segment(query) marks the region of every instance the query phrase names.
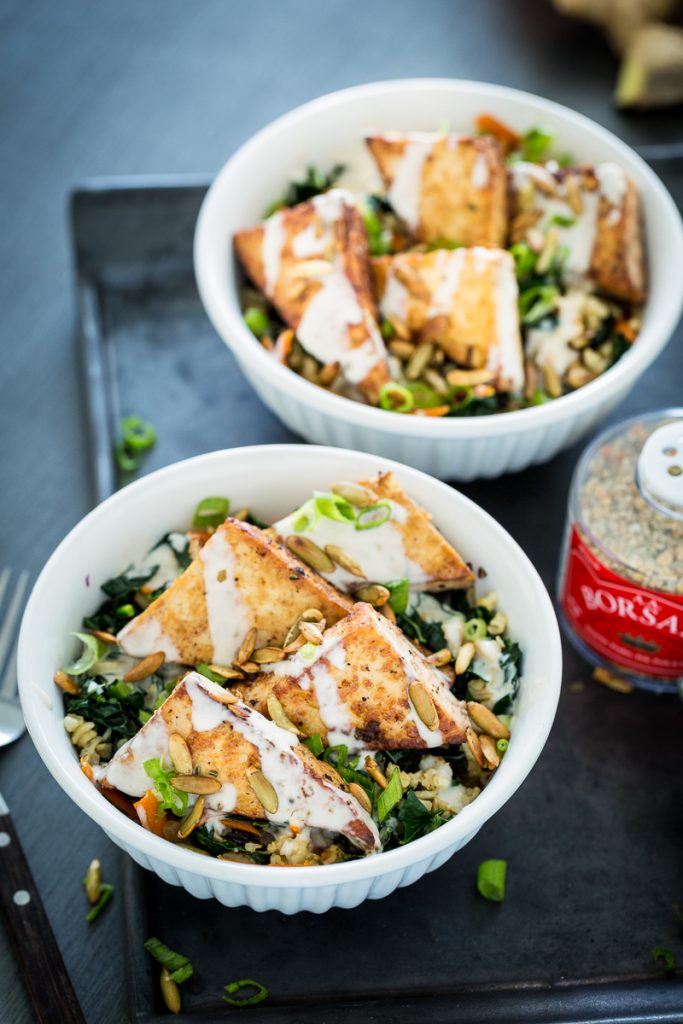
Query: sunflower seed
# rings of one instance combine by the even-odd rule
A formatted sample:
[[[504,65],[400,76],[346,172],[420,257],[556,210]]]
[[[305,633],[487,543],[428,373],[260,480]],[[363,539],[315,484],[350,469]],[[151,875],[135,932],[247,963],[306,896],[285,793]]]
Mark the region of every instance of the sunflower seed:
[[[285,653],[282,648],[272,647],[264,647],[254,650],[250,660],[259,665],[272,663],[282,661],[285,657]]]
[[[580,215],[583,211],[584,207],[578,178],[574,175],[568,175],[565,180],[565,189],[568,203],[573,213]]]
[[[327,544],[324,551],[340,566],[345,569],[353,575],[362,578],[366,578],[366,575],[358,563],[341,548],[333,544]]]
[[[205,802],[204,797],[200,795],[198,797],[189,813],[182,819],[177,834],[178,838],[182,840],[187,839],[194,829],[198,824],[203,814]]]
[[[331,485],[331,490],[356,507],[364,507],[373,505],[377,502],[378,498],[377,494],[370,489],[360,484],[352,482],[340,482]]]
[[[213,663],[208,666],[211,671],[225,679],[228,680],[243,678],[243,674],[240,670],[231,668]]]
[[[257,798],[267,812],[273,814],[277,812],[279,804],[277,794],[274,788],[260,770],[255,770],[248,773],[247,780]]]
[[[467,710],[470,717],[476,726],[496,739],[502,738],[509,739],[510,733],[508,729],[492,711],[484,705],[470,700],[467,704]]]
[[[634,688],[633,684],[616,673],[602,667],[594,669],[592,676],[595,681],[614,691],[626,694],[633,692]]]
[[[163,1000],[169,1011],[175,1014],[179,1013],[181,1009],[181,1001],[179,988],[175,981],[172,979],[167,967],[163,966],[161,971],[160,980],[160,987]]]
[[[186,775],[177,775],[171,778],[171,785],[183,792],[201,795],[209,795],[219,792],[222,787],[221,783],[216,777],[197,775]]]
[[[189,747],[185,739],[181,734],[176,732],[169,735],[169,752],[173,768],[179,773],[185,775],[191,775],[193,768],[192,755]]]
[[[79,693],[79,687],[72,678],[62,671],[56,671],[53,677],[54,683],[60,688],[67,693],[74,695]]]
[[[114,645],[118,643],[116,636],[106,631],[100,630],[93,630],[92,635],[104,643],[110,645]]]
[[[410,700],[418,716],[428,729],[432,730],[436,729],[439,723],[439,717],[431,695],[425,686],[420,683],[413,683],[409,688],[409,692]]]
[[[278,698],[273,693],[268,697],[267,704],[268,712],[272,721],[281,728],[298,736],[303,735],[294,723],[290,720]]]
[[[323,640],[323,633],[318,624],[302,621],[301,621],[299,626],[301,634],[307,642],[316,645],[322,644]]]
[[[388,589],[380,584],[371,584],[371,585],[358,588],[354,593],[357,600],[366,602],[376,607],[382,607],[389,601],[391,594]]]
[[[245,662],[249,661],[254,650],[256,643],[257,631],[255,627],[251,627],[248,631],[239,649],[236,660],[237,664],[240,665]]]
[[[449,371],[446,375],[446,379],[449,384],[458,387],[472,386],[489,383],[493,378],[493,373],[487,369],[466,370],[458,369]]]
[[[549,395],[554,398],[561,397],[563,393],[563,388],[561,378],[555,369],[549,363],[545,363],[541,368],[542,375],[545,388]]]
[[[478,735],[469,726],[466,731],[466,741],[474,759],[480,768],[485,768],[486,764],[481,747],[480,741]]]
[[[494,769],[500,764],[500,756],[497,750],[495,740],[489,735],[485,733],[479,736],[479,741],[482,754],[486,763],[489,768]]]
[[[93,859],[90,863],[87,870],[85,878],[85,887],[87,898],[92,905],[96,904],[100,898],[102,886],[102,877],[101,864],[98,859]]]
[[[452,653],[449,648],[443,648],[427,657],[427,662],[437,667],[442,667],[448,664],[452,661],[453,657]]]
[[[418,379],[431,361],[434,351],[434,345],[430,341],[419,345],[411,357],[406,366],[405,375],[409,381],[414,381]]]
[[[260,670],[260,666],[255,662],[251,660],[240,663],[239,667],[245,674],[250,675],[257,674]]]
[[[380,769],[376,761],[371,757],[367,757],[365,763],[365,769],[372,779],[379,784],[382,789],[386,788],[388,784],[387,779],[384,774]]]
[[[558,248],[559,244],[559,232],[557,228],[553,226],[547,233],[543,248],[538,258],[536,265],[535,273],[544,274],[549,271]]]
[[[390,353],[395,356],[404,361],[409,360],[415,351],[415,346],[410,342],[399,338],[395,338],[390,341],[387,346]]]
[[[372,803],[367,793],[363,787],[353,781],[349,786],[349,792],[358,802],[361,806],[368,814],[372,814]]]
[[[333,560],[316,544],[308,538],[298,535],[291,535],[285,539],[286,546],[305,563],[318,572],[327,573],[333,572],[335,568]]]
[[[497,636],[503,634],[507,627],[507,617],[503,612],[499,611],[496,613],[488,624],[488,633],[493,636]]]
[[[155,673],[165,662],[165,655],[163,651],[157,651],[144,658],[129,670],[123,677],[123,682],[136,682],[147,678]]]
[[[457,676],[467,671],[472,661],[475,654],[475,646],[473,642],[467,642],[460,648],[455,661],[455,672]]]

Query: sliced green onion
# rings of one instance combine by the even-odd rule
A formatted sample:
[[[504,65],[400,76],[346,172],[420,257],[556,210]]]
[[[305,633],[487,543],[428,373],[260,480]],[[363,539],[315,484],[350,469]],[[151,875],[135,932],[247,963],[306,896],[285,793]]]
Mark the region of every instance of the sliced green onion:
[[[340,495],[333,492],[316,492],[313,499],[316,510],[321,515],[334,521],[350,523],[355,522],[356,518],[356,511],[352,504]]]
[[[114,889],[113,885],[106,883],[102,883],[101,888],[100,896],[97,902],[92,907],[86,915],[86,921],[91,923],[99,917],[105,907],[112,897]],[[85,885],[85,878],[82,883]]]
[[[576,224],[576,218],[557,214],[550,218],[550,224],[565,228],[570,228]]]
[[[131,473],[136,471],[142,463],[142,459],[139,453],[133,453],[129,452],[123,439],[119,439],[115,442],[114,449],[115,460],[119,469],[125,473]]]
[[[138,720],[144,725],[152,716],[152,712],[142,709],[138,713]]]
[[[391,340],[394,336],[395,332],[394,328],[390,321],[386,320],[382,320],[380,327],[381,334],[383,339],[387,341]]]
[[[335,746],[329,747],[325,753],[324,758],[328,763],[335,765],[338,769],[342,769],[346,766],[348,754],[348,747],[344,744],[340,744]],[[336,760],[329,756],[334,753],[337,755]]]
[[[153,706],[153,710],[157,710],[163,704],[170,694],[173,688],[173,684],[168,684],[165,688],[160,691],[155,701]]]
[[[157,439],[156,431],[152,424],[139,416],[135,415],[123,418],[120,423],[120,428],[123,442],[128,450],[134,452],[144,452],[153,447]]]
[[[128,698],[138,691],[136,686],[131,683],[127,683],[121,680],[118,680],[108,687],[108,695],[120,700],[124,700]]]
[[[228,499],[224,497],[207,497],[199,502],[195,510],[193,517],[193,527],[199,529],[214,528],[220,525],[228,515],[230,504]]]
[[[381,501],[373,505],[366,506],[359,510],[355,523],[355,530],[362,530],[373,529],[382,525],[390,519],[392,514],[392,509],[391,504],[387,501]]]
[[[522,152],[524,160],[530,162],[542,162],[547,155],[549,150],[553,143],[555,138],[550,131],[539,126],[535,126],[528,130],[524,135],[522,139]]]
[[[407,607],[410,593],[409,586],[409,582],[407,578],[401,578],[401,579],[385,582],[384,585],[390,592],[389,604],[397,614],[404,613]]]
[[[67,665],[63,670],[70,675],[77,676],[87,671],[95,665],[102,657],[107,650],[107,646],[90,634],[75,632],[67,634],[77,638],[82,644],[83,648],[79,657]]]
[[[395,771],[391,776],[387,786],[379,795],[377,799],[377,810],[379,821],[382,822],[387,816],[393,807],[401,800],[403,793],[400,775],[400,771]]]
[[[676,971],[676,963],[672,952],[668,947],[656,946],[652,950],[652,957],[655,962],[662,960],[665,973],[670,973]]]
[[[116,609],[117,614],[131,618],[135,617],[137,613],[135,608],[132,603],[127,603],[120,606]]]
[[[421,381],[410,381],[405,386],[413,397],[414,404],[414,408],[419,409],[425,409],[437,407],[443,404],[444,400],[443,396],[439,395],[432,387]]]
[[[414,406],[414,400],[413,395],[408,388],[396,382],[388,382],[381,387],[379,394],[379,404],[382,409],[399,413],[408,413]]]
[[[553,400],[543,389],[538,389],[534,391],[531,401],[531,405],[534,406],[541,405]]]
[[[528,326],[536,323],[554,311],[556,298],[559,294],[559,289],[552,285],[535,285],[521,292],[519,299],[519,309],[523,324]]]
[[[486,637],[487,633],[487,624],[482,618],[473,618],[465,622],[463,629],[463,635],[467,641],[472,641]]]
[[[224,685],[226,681],[224,677],[213,671],[211,669],[207,663],[200,663],[195,666],[195,670],[209,680],[220,685]]]
[[[483,862],[479,865],[477,875],[477,890],[485,899],[496,902],[504,901],[507,864],[505,860],[490,859]]]
[[[508,739],[501,737],[496,742],[496,748],[499,753],[504,753],[508,750],[509,743]]]
[[[188,800],[188,793],[175,789],[169,780],[177,774],[175,770],[164,770],[160,758],[153,758],[144,762],[143,766],[146,773],[154,783],[154,788],[161,798],[160,810],[167,810],[180,817],[184,816],[187,810]]]
[[[320,735],[318,734],[314,734],[303,742],[316,757],[320,756],[325,750],[324,744]]]
[[[309,528],[312,524],[310,517],[305,514],[301,514],[293,523],[293,528],[295,532],[303,532]]]
[[[519,242],[512,245],[509,250],[515,262],[515,269],[518,280],[523,280],[533,275],[538,257],[538,255],[527,242]]]
[[[319,645],[311,643],[305,643],[299,649],[298,653],[303,661],[308,662],[315,660],[319,650]]]
[[[180,985],[193,975],[193,966],[187,957],[172,950],[154,936],[144,942],[144,948],[161,964],[166,967],[173,981]]]
[[[270,319],[265,311],[257,307],[248,307],[243,314],[243,319],[245,324],[258,340],[271,333],[272,328]]]
[[[243,1007],[255,1005],[263,1001],[268,997],[269,991],[264,985],[252,979],[244,979],[234,981],[225,986],[226,995],[222,996],[223,1000],[230,1005],[238,1007]],[[243,989],[249,989],[249,988],[257,990],[251,995],[234,998],[234,995]]]

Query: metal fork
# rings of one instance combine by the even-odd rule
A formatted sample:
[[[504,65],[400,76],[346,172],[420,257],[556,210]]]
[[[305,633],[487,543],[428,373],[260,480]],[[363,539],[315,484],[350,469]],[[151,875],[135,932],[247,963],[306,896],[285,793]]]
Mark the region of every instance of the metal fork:
[[[23,570],[19,574],[5,610],[0,627],[0,671],[3,672],[0,683],[0,748],[16,740],[26,729],[18,698],[17,669],[17,639],[21,613],[23,609],[25,594],[29,579],[29,573]],[[6,567],[0,574],[0,611],[2,609],[13,571]]]

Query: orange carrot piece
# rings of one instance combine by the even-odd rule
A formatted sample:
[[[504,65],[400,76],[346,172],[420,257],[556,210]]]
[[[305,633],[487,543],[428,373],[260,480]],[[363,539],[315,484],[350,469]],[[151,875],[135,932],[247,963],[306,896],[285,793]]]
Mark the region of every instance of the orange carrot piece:
[[[143,797],[134,803],[134,807],[136,811],[141,824],[148,830],[159,836],[163,836],[164,825],[167,823],[167,815],[163,812],[159,812],[159,805],[160,801],[153,790],[147,790]]]
[[[483,134],[490,134],[496,137],[507,151],[520,147],[522,136],[506,124],[490,114],[482,113],[475,120],[475,125],[478,131]]]
[[[411,411],[411,415],[435,417],[441,417],[447,415],[450,411],[450,405],[442,405],[434,407],[421,409],[416,409]]]
[[[617,323],[614,328],[614,331],[621,334],[627,341],[631,342],[635,341],[637,335],[635,330],[629,321],[623,320]]]

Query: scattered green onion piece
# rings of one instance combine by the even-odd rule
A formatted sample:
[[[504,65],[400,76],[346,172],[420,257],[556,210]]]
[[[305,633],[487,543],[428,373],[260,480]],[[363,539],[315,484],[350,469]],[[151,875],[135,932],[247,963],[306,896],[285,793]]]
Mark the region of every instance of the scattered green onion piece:
[[[553,400],[549,394],[542,389],[535,390],[531,399],[531,405],[536,406],[544,404]]]
[[[116,609],[117,614],[131,618],[135,617],[137,613],[135,608],[132,603],[127,603],[120,606]]]
[[[565,228],[569,228],[575,225],[576,221],[576,217],[573,217],[556,214],[550,220],[550,224]]]
[[[427,243],[426,248],[427,251],[446,250],[453,250],[464,247],[463,243],[446,239],[442,237]]]
[[[340,744],[328,748],[325,753],[324,758],[327,762],[334,765],[339,769],[344,769],[347,763],[348,751],[348,746],[344,744]],[[329,757],[333,753],[337,755],[336,760]]]
[[[170,811],[174,814],[181,817],[186,813],[188,804],[188,794],[174,788],[169,780],[177,774],[174,770],[165,771],[159,758],[153,758],[144,762],[143,766],[146,773],[154,783],[154,788],[161,798],[160,809]]]
[[[501,737],[496,742],[496,748],[498,752],[502,754],[506,752],[508,748],[509,744],[508,739]]]
[[[538,257],[538,255],[527,242],[519,242],[512,245],[509,250],[515,262],[515,269],[518,280],[522,280],[533,275]]]
[[[119,469],[125,473],[131,473],[136,471],[140,467],[142,460],[140,455],[129,452],[123,439],[118,439],[115,443],[114,450],[115,460]]]
[[[298,652],[303,661],[308,662],[315,660],[317,656],[319,648],[319,645],[308,643],[304,643]]]
[[[196,507],[193,517],[193,527],[199,529],[214,528],[223,523],[228,514],[230,505],[229,500],[224,497],[207,497],[200,501]]]
[[[355,530],[361,530],[374,529],[384,524],[391,518],[392,510],[390,503],[387,501],[381,501],[373,505],[364,507],[359,510],[355,523]]]
[[[539,126],[535,126],[525,133],[522,139],[522,153],[524,161],[533,162],[543,162],[545,156],[547,157],[548,152],[554,141],[554,135],[549,131]]]
[[[234,981],[225,986],[226,995],[222,996],[223,1000],[230,1005],[240,1007],[253,1006],[265,1000],[269,994],[269,990],[262,984],[252,979],[245,979]],[[256,989],[255,993],[249,996],[233,998],[234,994],[245,988],[251,988]]]
[[[172,979],[177,984],[181,984],[193,975],[193,966],[187,957],[172,950],[154,936],[144,942],[144,948],[161,964],[167,968]]]
[[[405,612],[407,607],[410,593],[409,586],[409,582],[407,578],[401,578],[401,579],[385,582],[384,585],[390,592],[390,596],[389,603],[395,613],[399,614]]]
[[[318,734],[314,734],[303,742],[316,757],[320,756],[325,750],[324,744],[320,735]]]
[[[308,529],[311,524],[311,519],[305,514],[301,514],[293,523],[293,528],[295,532],[303,532]]]
[[[422,381],[412,381],[405,384],[406,389],[412,394],[415,409],[425,409],[438,407],[444,403],[444,398],[436,392],[433,388]]]
[[[91,923],[99,917],[105,907],[112,897],[114,889],[113,885],[106,883],[102,883],[100,896],[96,904],[94,904],[86,915],[86,921]],[[85,885],[85,878],[83,882]]]
[[[385,341],[390,341],[394,337],[395,331],[393,326],[389,320],[383,319],[380,326],[380,329],[382,337]]]
[[[387,786],[379,795],[377,799],[377,810],[379,821],[383,822],[391,810],[401,799],[403,794],[400,775],[400,771],[396,771],[391,776]]]
[[[83,649],[79,657],[67,665],[63,670],[70,675],[77,676],[87,671],[100,660],[106,650],[106,646],[95,637],[90,634],[76,632],[67,634],[77,638],[83,644]]]
[[[137,688],[134,684],[125,682],[121,680],[118,680],[108,687],[108,695],[112,696],[119,700],[125,700],[137,692]]]
[[[144,725],[152,717],[152,712],[142,709],[138,713],[138,720]]]
[[[652,957],[655,962],[659,960],[663,960],[663,968],[665,973],[670,973],[675,972],[676,968],[675,960],[672,952],[668,947],[656,946],[652,950]]]
[[[379,403],[381,408],[387,411],[392,411],[398,413],[408,413],[414,406],[414,397],[410,390],[406,387],[396,382],[388,382],[381,387],[379,394]]]
[[[519,309],[523,324],[527,326],[535,324],[554,311],[555,302],[560,290],[554,285],[535,285],[521,292],[519,299]]]
[[[195,670],[206,678],[213,682],[221,685],[225,684],[226,680],[216,672],[212,671],[207,663],[200,663],[195,666]]]
[[[474,618],[465,622],[463,629],[463,635],[467,641],[472,641],[486,637],[487,633],[487,624],[482,618]]]
[[[139,416],[135,415],[123,418],[120,423],[120,427],[124,444],[129,451],[142,453],[150,449],[156,442],[157,437],[155,429],[152,424]]]
[[[257,307],[253,306],[248,308],[244,311],[243,318],[245,324],[257,339],[261,339],[265,336],[270,334],[272,328],[270,319],[265,311]]]
[[[507,864],[506,860],[489,859],[479,864],[477,875],[477,890],[485,899],[495,902],[500,902],[504,901]]]
[[[170,695],[173,687],[171,683],[169,685],[160,691],[153,705],[153,710],[157,710],[165,701]]]
[[[497,715],[502,724],[511,732],[512,715],[503,713]]]
[[[313,499],[315,507],[318,513],[323,516],[334,521],[349,523],[355,522],[356,518],[356,511],[351,503],[338,494],[331,492],[316,492]]]

